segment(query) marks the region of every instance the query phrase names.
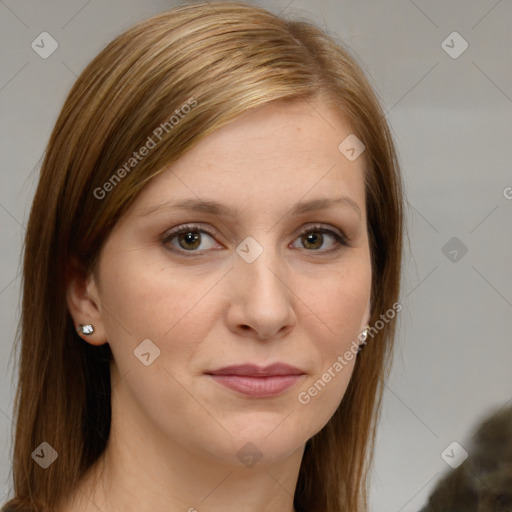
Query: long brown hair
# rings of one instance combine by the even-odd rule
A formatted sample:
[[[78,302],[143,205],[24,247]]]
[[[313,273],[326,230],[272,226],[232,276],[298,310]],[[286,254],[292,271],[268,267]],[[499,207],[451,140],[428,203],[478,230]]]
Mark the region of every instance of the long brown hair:
[[[199,2],[172,9],[135,25],[106,46],[83,71],[69,93],[54,128],[46,150],[26,232],[24,251],[21,315],[16,342],[21,344],[15,408],[16,427],[13,460],[14,497],[5,506],[7,511],[50,511],[68,494],[105,449],[111,417],[109,360],[112,356],[108,344],[95,348],[78,337],[65,300],[68,270],[74,260],[85,277],[95,268],[100,250],[114,225],[149,180],[212,132],[254,108],[276,100],[312,100],[320,95],[349,119],[354,134],[364,143],[366,202],[372,264],[372,326],[398,300],[402,252],[403,208],[401,177],[391,134],[374,91],[354,57],[338,38],[304,20],[287,20],[248,4]],[[358,356],[350,383],[340,406],[323,429],[307,442],[293,503],[298,511],[351,512],[367,509],[367,484],[384,379],[388,371],[396,317],[386,322]],[[165,124],[176,111],[182,112],[186,103],[195,105],[162,135],[162,141],[133,169],[125,167],[135,150],[143,146],[156,127]],[[43,441],[56,449],[59,459],[44,470],[30,456]]]

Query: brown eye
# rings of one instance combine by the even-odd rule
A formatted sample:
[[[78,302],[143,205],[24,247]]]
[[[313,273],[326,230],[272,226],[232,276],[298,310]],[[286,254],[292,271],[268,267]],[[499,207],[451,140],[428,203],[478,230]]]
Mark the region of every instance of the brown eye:
[[[321,247],[323,243],[323,234],[319,233],[311,232],[304,235],[302,235],[302,239],[306,248],[315,249],[315,250],[321,248]]]
[[[318,252],[323,254],[338,250],[348,245],[348,241],[346,237],[335,231],[326,228],[322,226],[314,226],[303,232],[299,237],[301,241],[301,248],[309,249],[309,252]],[[321,251],[322,246],[330,239],[332,240],[331,247]]]
[[[199,246],[201,241],[201,237],[198,233],[193,231],[186,231],[188,232],[183,232],[176,235],[179,244],[182,248],[186,250],[195,249]]]
[[[167,246],[173,251],[183,254],[190,253],[195,253],[199,254],[203,252],[203,250],[209,249],[215,246],[214,233],[206,229],[193,225],[183,225],[164,235],[162,243]]]

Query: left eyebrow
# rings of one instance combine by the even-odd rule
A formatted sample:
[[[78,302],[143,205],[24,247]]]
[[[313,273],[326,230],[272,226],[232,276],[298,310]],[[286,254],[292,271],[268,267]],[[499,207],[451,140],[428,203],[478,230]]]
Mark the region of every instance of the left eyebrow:
[[[206,213],[228,217],[238,217],[242,213],[238,209],[228,207],[215,201],[209,200],[200,200],[191,198],[177,201],[166,201],[141,210],[137,216],[145,216],[156,211],[163,209],[180,209],[190,211]],[[294,216],[309,212],[324,210],[337,205],[347,205],[358,214],[358,216],[362,221],[362,214],[359,205],[349,197],[345,196],[334,198],[322,198],[299,202],[295,204],[291,210],[290,214]]]

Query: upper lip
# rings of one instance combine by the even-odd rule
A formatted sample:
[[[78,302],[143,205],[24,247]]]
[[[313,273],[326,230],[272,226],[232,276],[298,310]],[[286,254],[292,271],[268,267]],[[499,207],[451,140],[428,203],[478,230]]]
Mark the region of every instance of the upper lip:
[[[279,376],[298,375],[302,375],[306,372],[293,366],[283,363],[276,363],[265,367],[263,367],[251,364],[233,365],[214,370],[208,371],[205,373],[212,375],[231,375],[254,376],[264,377],[267,376]]]

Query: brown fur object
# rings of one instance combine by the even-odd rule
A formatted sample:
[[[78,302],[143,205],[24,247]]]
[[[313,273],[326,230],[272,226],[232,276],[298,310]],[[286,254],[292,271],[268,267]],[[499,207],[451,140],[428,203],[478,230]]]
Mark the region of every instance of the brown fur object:
[[[469,457],[458,467],[441,480],[430,497],[428,502],[420,512],[512,512],[512,406],[499,411],[482,422],[473,438],[473,444],[468,449]]]

